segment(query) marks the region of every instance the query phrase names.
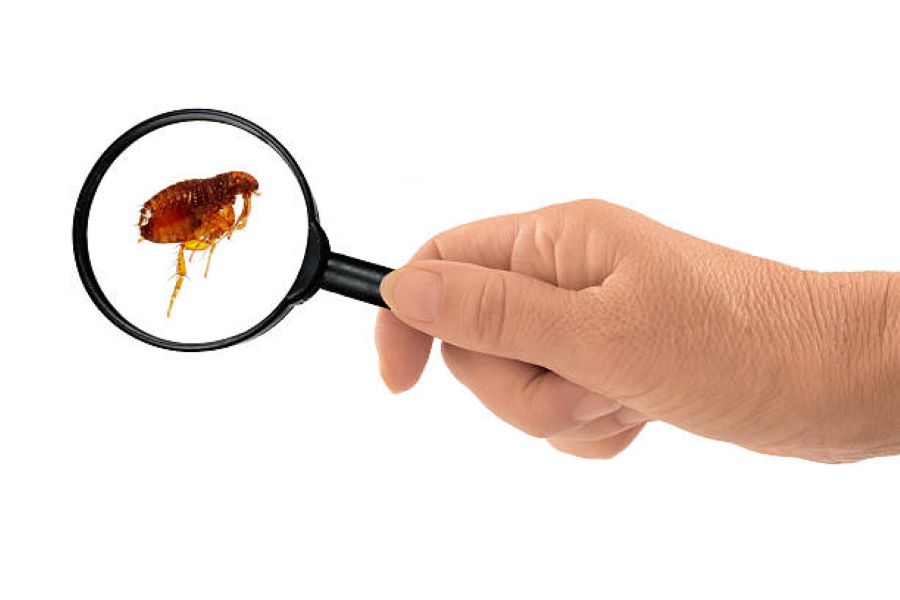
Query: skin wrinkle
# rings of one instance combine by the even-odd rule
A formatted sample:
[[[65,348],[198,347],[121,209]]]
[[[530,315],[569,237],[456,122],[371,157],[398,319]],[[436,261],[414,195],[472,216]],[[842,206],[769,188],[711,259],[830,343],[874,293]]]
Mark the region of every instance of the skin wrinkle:
[[[827,300],[819,297],[820,290],[814,288],[810,280],[811,275],[810,271],[802,271],[805,292],[813,299],[810,305],[813,327],[807,328],[807,333],[809,347],[805,349],[807,356],[812,349],[824,358],[825,353],[831,348],[835,346],[837,330],[827,322]]]
[[[521,393],[524,398],[533,398],[537,395],[534,392],[534,387],[539,387],[542,382],[549,371],[536,369],[534,373],[530,378],[526,380],[522,388]]]
[[[796,328],[798,322],[797,311],[797,306],[788,302],[784,292],[784,285],[780,272],[775,272],[772,280],[766,287],[767,294],[766,298],[768,302],[766,307],[767,313],[775,318],[775,326],[772,330],[773,336],[773,346],[777,348],[784,348],[790,355],[790,349],[800,345],[795,338],[799,333]]]
[[[891,288],[894,277],[890,274],[884,286],[884,291],[881,303],[882,307],[881,314],[881,318],[879,322],[878,333],[879,345],[882,353],[884,353],[887,346],[887,336],[888,318],[891,293]]]
[[[844,368],[848,376],[845,380],[843,393],[839,399],[848,404],[855,404],[861,400],[857,380],[861,370],[856,361],[860,358],[864,358],[864,339],[870,334],[865,331],[858,331],[851,335],[850,326],[850,316],[857,307],[862,308],[862,304],[857,297],[858,293],[852,285],[838,285],[836,294],[830,294],[837,297],[835,312],[835,333],[833,343],[834,351],[840,355],[844,362]]]
[[[634,425],[621,424],[616,418],[617,410],[584,424],[560,433],[551,437],[556,440],[579,441],[589,441],[595,439],[599,436],[606,437],[618,434],[631,429]]]
[[[783,344],[776,332],[787,330],[787,326],[772,318],[777,313],[772,304],[776,298],[770,293],[771,281],[769,273],[774,263],[764,263],[758,268],[746,261],[742,261],[739,279],[749,281],[741,301],[735,300],[738,308],[729,315],[736,321],[736,327],[740,334],[736,337],[744,343],[739,346],[744,352],[745,360],[755,357],[751,362],[755,370],[755,376],[759,381],[760,373],[768,373],[774,389],[776,382],[785,380],[786,362],[779,357]],[[761,352],[757,350],[755,355],[754,348],[761,348]],[[735,290],[739,287],[732,283]],[[774,265],[780,270],[780,265]]]
[[[741,330],[748,342],[748,346],[752,346],[754,341],[762,348],[774,348],[776,343],[775,333],[778,329],[777,321],[774,327],[761,327],[760,323],[764,322],[764,316],[773,314],[770,309],[772,297],[768,292],[768,286],[771,281],[766,273],[771,269],[767,264],[757,268],[747,267],[742,271],[747,282],[746,287],[747,291],[742,295],[743,301],[737,299],[738,305],[737,315],[742,325]],[[741,284],[735,283],[735,294],[738,294],[737,288]]]
[[[552,252],[552,247],[548,250],[544,241],[545,236],[540,222],[533,222],[530,226],[531,231],[527,239],[529,249],[534,258],[532,261],[522,261],[526,263],[532,263],[532,269],[538,273],[540,278],[556,286],[559,285],[557,273],[547,266],[552,263],[553,259]]]
[[[516,249],[519,242],[522,223],[522,215],[515,215],[515,230],[513,234],[513,241],[511,245],[511,249],[508,255],[508,261],[506,267],[507,270],[514,271],[513,265],[514,265],[513,259],[516,253]]]
[[[813,292],[813,287],[810,278],[813,275],[808,271],[802,271],[803,289],[806,295],[813,319],[813,322],[816,328],[816,332],[821,339],[825,339],[826,329],[821,312]]]
[[[582,281],[578,281],[573,268],[566,272],[565,268],[566,264],[563,260],[563,253],[559,248],[559,240],[567,235],[572,227],[572,223],[564,210],[557,210],[557,227],[556,236],[549,233],[547,235],[550,240],[551,259],[555,275],[556,285],[572,289],[580,289],[600,282]],[[580,260],[576,263],[572,260],[572,264],[586,264]]]
[[[572,281],[567,280],[562,270],[563,266],[560,262],[561,254],[557,248],[557,237],[547,233],[546,236],[549,241],[549,246],[550,260],[553,265],[553,271],[555,275],[554,280],[554,285],[565,287],[569,289],[575,289],[576,287]]]
[[[524,408],[525,412],[534,406],[537,395],[535,388],[540,389],[546,380],[547,371],[536,370],[533,376],[526,381],[520,393],[526,405]],[[545,429],[539,429],[536,427],[528,427],[525,432],[535,437],[546,437],[551,433]]]
[[[562,252],[559,247],[561,235],[565,233],[568,224],[565,211],[556,211],[559,216],[556,221],[557,227],[563,231],[554,235],[548,230],[545,235],[550,241],[551,264],[553,264],[554,282],[556,286],[572,290],[578,290],[581,286],[563,275]],[[555,328],[560,326],[563,331],[576,331],[576,336],[580,337],[580,330],[584,323],[577,304],[578,296],[574,294],[567,294],[565,298],[571,298],[570,304],[558,313],[558,322],[550,325]],[[537,235],[537,228],[534,233]]]
[[[515,232],[509,255],[509,271],[528,274],[528,254],[524,246],[530,236],[526,236],[526,229],[523,225],[521,218],[517,218]]]
[[[484,331],[490,328],[491,332],[485,345],[489,347],[491,343],[498,343],[503,337],[504,333],[508,328],[504,326],[508,321],[510,299],[507,293],[505,277],[488,277],[483,289],[479,304],[478,313],[488,324],[486,328],[482,325]]]
[[[856,354],[853,344],[853,338],[849,335],[849,331],[845,327],[843,330],[843,335],[838,339],[839,334],[835,336],[836,347],[844,349],[843,354],[845,362],[845,372],[851,374],[855,372],[854,367],[854,357]],[[851,307],[851,303],[847,295],[852,292],[852,286],[847,286],[850,288],[839,287],[839,292],[837,296],[839,300],[839,310],[836,316],[836,320],[839,325],[847,322],[846,315],[850,314]]]
[[[810,334],[808,320],[810,313],[803,314],[803,303],[791,293],[791,287],[784,279],[784,273],[777,271],[778,278],[774,285],[770,286],[772,297],[771,315],[784,315],[785,321],[781,327],[777,327],[778,339],[786,349],[787,360],[801,361],[806,355],[808,348],[815,346],[814,339]],[[801,272],[799,282],[801,289],[804,283],[803,276]],[[816,327],[815,322],[812,327]],[[802,293],[806,293],[805,289]]]
[[[742,309],[738,314],[743,316],[744,324],[742,331],[750,338],[757,340],[760,347],[769,348],[774,348],[777,341],[776,337],[778,329],[777,322],[775,327],[759,327],[763,321],[763,316],[772,314],[770,308],[772,297],[768,287],[772,280],[766,273],[770,270],[767,266],[757,269],[748,269],[747,276],[747,287],[750,292],[744,295],[745,301],[737,305]]]
[[[702,334],[699,339],[709,342],[717,336],[716,326],[718,321],[722,318],[718,306],[716,294],[707,292],[704,288],[704,280],[710,276],[709,270],[701,268],[706,265],[701,262],[694,262],[689,265],[689,272],[691,277],[690,288],[694,290],[698,298],[697,302],[699,315],[699,329]]]
[[[437,258],[441,260],[447,260],[446,255],[441,249],[441,242],[439,237],[435,237],[430,240],[429,243],[433,248]]]
[[[476,333],[479,346],[485,343],[487,337],[486,333],[485,320],[486,300],[487,288],[489,284],[489,278],[485,277],[482,282],[481,289],[479,293],[478,308],[474,312],[475,320],[473,326]]]
[[[585,262],[589,273],[601,273],[600,264],[604,259],[603,255],[604,251],[602,238],[600,233],[594,232],[588,232],[585,245]],[[598,286],[602,286],[607,275],[600,277],[596,284]],[[591,286],[587,285],[576,288],[582,290]],[[618,261],[614,260],[612,264],[617,265]],[[599,238],[599,243],[594,241]],[[615,265],[611,271],[615,271]]]

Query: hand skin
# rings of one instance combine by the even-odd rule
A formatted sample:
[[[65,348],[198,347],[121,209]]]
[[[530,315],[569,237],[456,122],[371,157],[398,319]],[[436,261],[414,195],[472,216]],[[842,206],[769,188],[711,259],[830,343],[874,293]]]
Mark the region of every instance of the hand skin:
[[[737,444],[755,451],[825,462],[845,462],[900,452],[899,287],[886,272],[827,273],[806,271],[725,248],[669,228],[629,209],[601,201],[585,200],[479,221],[449,230],[426,242],[409,264],[387,276],[380,287],[390,311],[381,310],[375,329],[383,379],[393,392],[407,390],[416,383],[427,361],[433,337],[443,339],[442,353],[449,370],[497,416],[531,435],[547,438],[558,450],[583,457],[610,458],[628,446],[650,419],[664,421],[696,434]]]

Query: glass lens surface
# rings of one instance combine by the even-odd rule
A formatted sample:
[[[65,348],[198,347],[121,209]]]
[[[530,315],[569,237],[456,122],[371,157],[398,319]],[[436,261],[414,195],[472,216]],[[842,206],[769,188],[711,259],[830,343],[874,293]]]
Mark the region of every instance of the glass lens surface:
[[[306,246],[308,217],[302,189],[290,167],[274,149],[252,134],[234,126],[215,122],[191,121],[164,126],[138,139],[115,160],[101,181],[91,206],[87,231],[90,260],[96,279],[107,299],[123,317],[144,332],[176,343],[209,343],[244,332],[266,318],[281,303],[299,273]]]

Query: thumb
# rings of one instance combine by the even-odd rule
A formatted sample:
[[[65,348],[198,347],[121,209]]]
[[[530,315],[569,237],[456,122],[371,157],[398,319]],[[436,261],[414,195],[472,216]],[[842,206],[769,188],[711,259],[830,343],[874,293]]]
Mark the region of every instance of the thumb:
[[[513,272],[492,269],[472,264],[438,260],[418,260],[389,274],[381,283],[381,294],[393,313],[401,320],[416,329],[460,347],[479,352],[516,359],[552,369],[573,352],[585,313],[583,297],[576,291],[557,287],[546,282]]]

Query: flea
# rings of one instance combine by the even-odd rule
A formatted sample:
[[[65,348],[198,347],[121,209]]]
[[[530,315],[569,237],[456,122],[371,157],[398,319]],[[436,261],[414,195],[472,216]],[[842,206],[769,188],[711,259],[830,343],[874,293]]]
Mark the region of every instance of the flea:
[[[196,251],[208,250],[207,262],[203,277],[208,275],[212,254],[217,244],[224,238],[230,239],[234,231],[242,229],[246,226],[251,206],[251,197],[258,193],[258,181],[247,172],[232,171],[209,178],[185,180],[166,187],[144,203],[139,216],[140,241],[145,240],[157,243],[179,243],[176,270],[176,282],[169,300],[167,317],[171,316],[173,304],[187,273],[184,256],[185,250]],[[235,219],[234,205],[238,194],[244,199],[241,214]]]

